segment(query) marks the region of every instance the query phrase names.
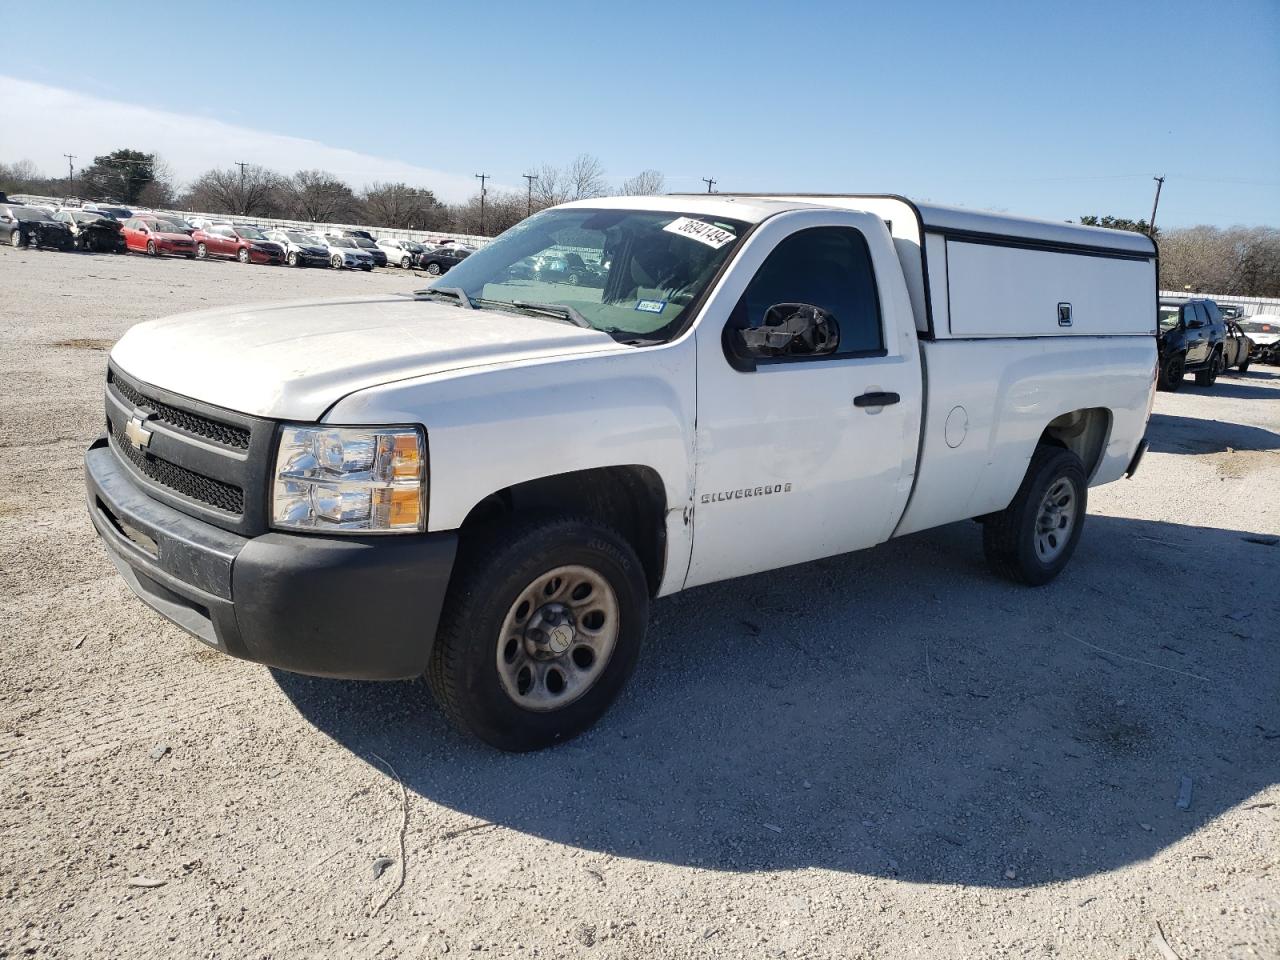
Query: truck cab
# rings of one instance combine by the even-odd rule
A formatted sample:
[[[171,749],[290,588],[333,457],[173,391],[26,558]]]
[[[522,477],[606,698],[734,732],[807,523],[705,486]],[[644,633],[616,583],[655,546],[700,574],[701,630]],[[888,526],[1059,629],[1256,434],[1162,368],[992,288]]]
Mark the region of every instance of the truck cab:
[[[1045,584],[1064,570],[1083,532],[1089,487],[1133,473],[1141,458],[1156,376],[1155,244],[1140,235],[921,205],[899,197],[714,195],[603,199],[564,204],[523,221],[426,287],[406,294],[199,312],[135,326],[112,350],[106,378],[106,434],[85,457],[89,512],[121,574],[145,603],[227,654],[324,676],[394,679],[426,674],[439,705],[457,726],[504,750],[540,749],[589,728],[615,698],[639,657],[651,600],[690,587],[861,549],[937,525],[977,518],[992,570],[1026,585]],[[590,284],[518,266],[551,259],[600,265]]]

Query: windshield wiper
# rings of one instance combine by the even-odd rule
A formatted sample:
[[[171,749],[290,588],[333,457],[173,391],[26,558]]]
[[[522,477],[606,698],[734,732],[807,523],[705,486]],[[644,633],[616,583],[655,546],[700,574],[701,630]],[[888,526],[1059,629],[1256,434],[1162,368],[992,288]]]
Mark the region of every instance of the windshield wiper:
[[[567,305],[521,301],[510,301],[511,306],[521,309],[553,315],[567,320],[580,327],[588,329],[597,329],[574,308]]]
[[[476,309],[463,289],[459,287],[429,287],[414,291],[415,298],[423,298],[435,295],[447,296],[453,298],[462,306],[469,309]]]

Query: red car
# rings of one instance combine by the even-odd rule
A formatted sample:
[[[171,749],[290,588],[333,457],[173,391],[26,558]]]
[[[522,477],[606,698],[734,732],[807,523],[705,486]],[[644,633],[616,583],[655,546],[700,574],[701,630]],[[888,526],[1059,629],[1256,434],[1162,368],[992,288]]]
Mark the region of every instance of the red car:
[[[190,236],[176,226],[164,220],[134,217],[123,221],[121,232],[128,250],[142,252],[152,256],[157,256],[166,254],[191,258],[196,257],[196,247]]]
[[[255,227],[241,225],[221,224],[198,228],[191,238],[196,244],[196,256],[200,258],[217,257],[233,257],[244,263],[283,264],[285,256],[285,250],[280,244],[267,240],[264,234]]]

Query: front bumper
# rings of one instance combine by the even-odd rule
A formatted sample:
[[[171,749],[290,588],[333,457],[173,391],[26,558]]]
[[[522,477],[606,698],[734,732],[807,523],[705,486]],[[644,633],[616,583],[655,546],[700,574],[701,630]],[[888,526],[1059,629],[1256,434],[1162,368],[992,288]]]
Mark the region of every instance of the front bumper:
[[[230,655],[295,672],[352,679],[400,679],[420,676],[426,669],[458,542],[454,533],[371,537],[330,537],[273,532],[248,539],[159,503],[135,484],[102,437],[91,446],[85,457],[87,503],[92,521],[117,569],[136,595],[155,610],[202,641]]]
[[[249,253],[250,261],[254,263],[279,265],[284,262],[285,257],[283,252],[265,250],[249,247]]]

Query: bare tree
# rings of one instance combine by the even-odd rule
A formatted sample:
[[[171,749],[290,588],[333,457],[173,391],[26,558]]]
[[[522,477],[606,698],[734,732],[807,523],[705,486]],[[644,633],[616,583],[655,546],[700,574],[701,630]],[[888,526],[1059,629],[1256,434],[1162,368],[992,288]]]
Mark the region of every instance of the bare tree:
[[[444,207],[431,190],[416,188],[402,183],[374,183],[365,188],[364,203],[368,218],[373,225],[403,228],[438,229],[445,216]]]
[[[657,170],[647,169],[634,176],[623,181],[620,189],[621,195],[634,196],[640,196],[657,195],[663,193],[665,188],[665,179],[663,174]]]
[[[299,170],[289,181],[288,191],[292,215],[299,219],[320,222],[334,222],[355,218],[359,203],[350,185],[324,170]]]
[[[579,155],[566,168],[543,163],[536,172],[537,179],[532,183],[532,196],[535,210],[574,200],[589,199],[606,195],[607,189],[603,167],[598,158],[585,153]]]
[[[464,203],[450,209],[450,229],[466,234],[495,236],[524,219],[526,215],[526,196],[518,192],[503,192],[491,190],[486,192],[483,222],[481,216],[480,194],[476,194]]]
[[[277,172],[255,164],[249,164],[242,168],[234,167],[221,170],[209,170],[192,183],[186,199],[187,204],[193,208],[215,213],[225,213],[246,216],[267,216],[282,212],[288,192],[288,182]]]
[[[1280,229],[1262,228],[1196,226],[1166,231],[1160,242],[1160,283],[1165,289],[1247,296],[1280,296]]]

